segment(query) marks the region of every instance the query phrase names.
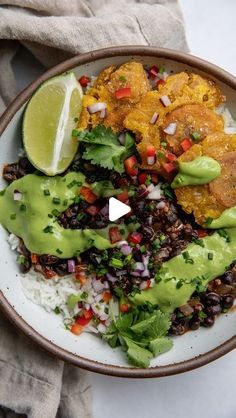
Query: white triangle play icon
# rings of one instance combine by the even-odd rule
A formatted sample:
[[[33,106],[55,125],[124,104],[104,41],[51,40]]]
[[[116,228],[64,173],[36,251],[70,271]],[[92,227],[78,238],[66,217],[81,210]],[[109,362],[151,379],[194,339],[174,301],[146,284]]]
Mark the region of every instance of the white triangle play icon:
[[[111,197],[109,200],[109,220],[112,222],[120,218],[131,211],[131,208],[127,205],[120,201],[115,198]]]

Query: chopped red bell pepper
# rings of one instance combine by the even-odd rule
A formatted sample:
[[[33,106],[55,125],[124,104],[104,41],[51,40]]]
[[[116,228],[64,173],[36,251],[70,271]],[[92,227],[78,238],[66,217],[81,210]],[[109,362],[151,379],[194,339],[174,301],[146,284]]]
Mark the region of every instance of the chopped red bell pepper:
[[[142,234],[137,232],[134,232],[130,233],[128,237],[128,241],[131,243],[138,244],[141,242],[142,238]]]
[[[90,307],[90,309],[84,309],[83,314],[83,316],[87,319],[92,319],[94,315],[93,311]]]
[[[192,145],[192,143],[190,139],[191,138],[186,138],[181,142],[181,146],[184,152],[188,150]]]
[[[86,283],[87,279],[86,275],[84,271],[77,271],[79,272],[75,272],[75,279],[78,280],[83,286]]]
[[[198,237],[201,238],[206,237],[208,234],[206,230],[202,229],[198,229],[197,231],[198,233]]]
[[[85,317],[83,314],[81,317],[77,318],[76,323],[82,326],[85,326],[90,322],[91,318],[85,318]]]
[[[124,190],[123,192],[117,195],[117,199],[122,202],[125,203],[129,200],[129,195],[128,190]]]
[[[130,308],[128,304],[122,303],[119,307],[120,312],[124,313],[128,312]]]
[[[138,163],[136,157],[133,155],[124,161],[124,165],[127,173],[132,177],[137,175],[138,173]]]
[[[38,262],[38,255],[34,253],[31,253],[31,261],[34,265],[35,264]]]
[[[122,240],[122,237],[119,231],[118,227],[111,227],[109,230],[109,235],[111,243],[113,244]]]
[[[76,323],[72,325],[70,330],[73,334],[78,335],[80,335],[82,333],[83,329],[83,327],[77,323]]]
[[[83,197],[85,201],[92,204],[93,203],[97,200],[97,195],[94,193],[93,192],[89,187],[83,186],[82,186],[80,190],[80,193],[82,197]]]
[[[150,157],[155,156],[156,152],[156,150],[154,146],[152,145],[147,145],[146,149],[146,153],[147,157]]]
[[[80,83],[82,87],[87,87],[88,83],[90,82],[90,78],[88,76],[84,75],[80,77],[79,82]]]
[[[138,177],[138,180],[139,184],[145,184],[145,183],[147,179],[147,174],[145,173],[140,173]]]
[[[174,163],[172,162],[168,163],[164,163],[163,166],[164,169],[168,174],[176,170],[176,167]]]
[[[116,99],[128,98],[131,97],[131,87],[123,87],[125,88],[121,88],[117,90],[116,90],[114,94],[115,94]]]
[[[51,268],[45,268],[43,272],[44,272],[45,277],[48,279],[50,279],[56,276],[57,275],[55,271],[50,269]]]
[[[170,153],[167,153],[167,158],[169,162],[172,162],[176,160],[177,158],[174,154]]]
[[[157,77],[159,72],[159,68],[155,65],[153,65],[148,71],[149,76],[152,78],[153,78]]]
[[[146,282],[146,289],[150,288],[151,284],[151,279],[148,279]]]
[[[152,173],[151,176],[152,183],[157,184],[158,184],[159,181],[158,176],[156,173]]]
[[[156,86],[158,88],[165,84],[166,82],[162,79],[161,79],[157,81]]]
[[[107,291],[105,291],[104,293],[103,291],[102,298],[106,304],[107,303],[108,303],[112,297],[112,296],[111,292]]]
[[[98,207],[94,205],[90,205],[86,210],[86,214],[87,213],[92,216],[94,216],[98,214],[100,210],[99,209]]]

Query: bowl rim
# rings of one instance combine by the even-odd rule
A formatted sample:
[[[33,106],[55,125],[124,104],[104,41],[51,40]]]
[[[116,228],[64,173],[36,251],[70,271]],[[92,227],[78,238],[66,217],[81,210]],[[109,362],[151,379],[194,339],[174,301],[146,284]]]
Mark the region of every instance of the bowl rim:
[[[3,312],[13,324],[35,343],[48,352],[60,359],[68,362],[84,369],[106,375],[121,377],[136,378],[149,378],[169,376],[189,371],[207,364],[217,359],[236,348],[236,335],[210,351],[188,360],[163,366],[158,366],[145,369],[144,368],[138,369],[130,367],[124,367],[107,364],[102,363],[79,356],[68,351],[58,346],[51,341],[46,339],[28,324],[13,308],[4,295],[0,290],[0,307]],[[12,102],[5,111],[0,118],[0,136],[2,134],[16,113],[21,107],[31,96],[41,83],[45,81],[49,78],[74,68],[80,65],[107,58],[119,56],[147,56],[155,58],[168,59],[184,64],[192,66],[198,70],[206,72],[211,76],[215,78],[236,90],[236,77],[219,67],[195,56],[174,50],[147,46],[131,46],[124,46],[104,48],[72,57],[49,69],[22,91]]]

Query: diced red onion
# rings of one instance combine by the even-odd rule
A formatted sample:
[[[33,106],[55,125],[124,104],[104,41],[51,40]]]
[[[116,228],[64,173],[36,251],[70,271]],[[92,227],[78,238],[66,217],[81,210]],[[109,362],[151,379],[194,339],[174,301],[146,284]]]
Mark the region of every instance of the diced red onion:
[[[150,124],[155,124],[156,120],[157,122],[158,117],[158,113],[156,112],[155,112],[150,120]]]
[[[121,145],[124,145],[125,143],[125,134],[123,131],[118,137],[118,139]]]
[[[110,287],[108,282],[106,281],[103,282],[104,286],[105,289],[109,289]]]
[[[109,281],[113,283],[117,281],[117,277],[116,277],[109,273],[107,273],[106,276]]]
[[[147,160],[148,165],[153,165],[155,162],[155,156],[149,156],[148,155]]]
[[[162,201],[158,203],[157,202],[156,208],[159,209],[163,209],[166,205],[167,204],[163,201]]]
[[[107,216],[109,215],[109,205],[107,204],[101,209],[100,214],[106,217]]]
[[[136,262],[134,266],[134,270],[136,271],[140,271],[140,272],[144,270],[145,268],[144,264],[141,262]]]
[[[19,191],[14,191],[13,197],[14,201],[21,201],[23,196],[22,193],[18,192]]]
[[[155,187],[153,183],[151,183],[148,187],[148,191],[151,192],[155,190]]]
[[[165,107],[169,107],[167,106],[171,105],[171,102],[168,96],[166,95],[162,95],[164,96],[161,96],[160,100]]]
[[[149,217],[148,215],[147,221],[148,225],[152,225],[153,220],[153,216],[151,214]]]
[[[124,245],[128,245],[128,242],[126,240],[122,240],[120,241],[119,241],[115,244],[119,247],[122,247]]]
[[[148,195],[148,191],[146,186],[144,185],[140,185],[137,191],[139,199],[140,198],[142,198],[147,196]]]
[[[147,199],[152,200],[158,200],[162,198],[162,194],[161,192],[160,185],[158,185],[153,188],[155,189],[152,189],[149,193],[147,197]]]
[[[107,328],[103,323],[99,323],[97,327],[97,330],[102,334],[106,332]]]
[[[69,259],[67,263],[68,267],[68,272],[70,273],[74,273],[75,271],[75,261],[72,259],[70,259],[70,261]]]
[[[121,251],[123,255],[127,256],[132,253],[132,248],[128,245],[125,244],[121,246],[120,251]]]
[[[90,114],[96,113],[106,109],[106,103],[102,102],[98,102],[88,106],[87,108]]]
[[[123,275],[127,274],[127,270],[117,270],[116,275],[118,277],[122,276]]]
[[[147,281],[142,281],[139,287],[140,289],[141,290],[145,290],[147,287]]]
[[[149,277],[150,275],[150,273],[148,269],[147,268],[141,273],[141,277]]]
[[[142,257],[142,261],[144,266],[147,267],[148,265],[150,256],[148,255],[144,255],[143,253]]]
[[[140,277],[140,272],[136,271],[131,271],[130,274],[131,275],[135,277]]]
[[[164,130],[165,133],[169,135],[174,135],[176,131],[177,125],[174,121],[173,123],[170,123]]]
[[[94,279],[96,280],[93,280],[92,284],[93,288],[95,291],[96,292],[102,292],[104,289],[104,285],[100,280]]]
[[[96,303],[97,302],[100,302],[102,298],[102,294],[97,294],[99,295],[96,295],[94,299]]]
[[[106,117],[106,109],[102,109],[99,116],[102,120],[103,119]]]

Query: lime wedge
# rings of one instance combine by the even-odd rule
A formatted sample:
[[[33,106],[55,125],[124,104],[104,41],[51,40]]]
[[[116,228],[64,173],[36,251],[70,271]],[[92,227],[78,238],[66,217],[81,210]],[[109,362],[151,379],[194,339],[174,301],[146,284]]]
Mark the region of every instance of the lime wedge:
[[[75,120],[79,118],[82,107],[82,101],[83,93],[81,87],[73,73],[68,73],[53,78],[45,82],[35,93],[29,102],[26,108],[23,121],[23,141],[26,153],[30,161],[37,169],[50,176],[53,176],[66,170],[76,154],[78,146],[78,142],[76,138],[72,137],[72,131],[76,124]]]

